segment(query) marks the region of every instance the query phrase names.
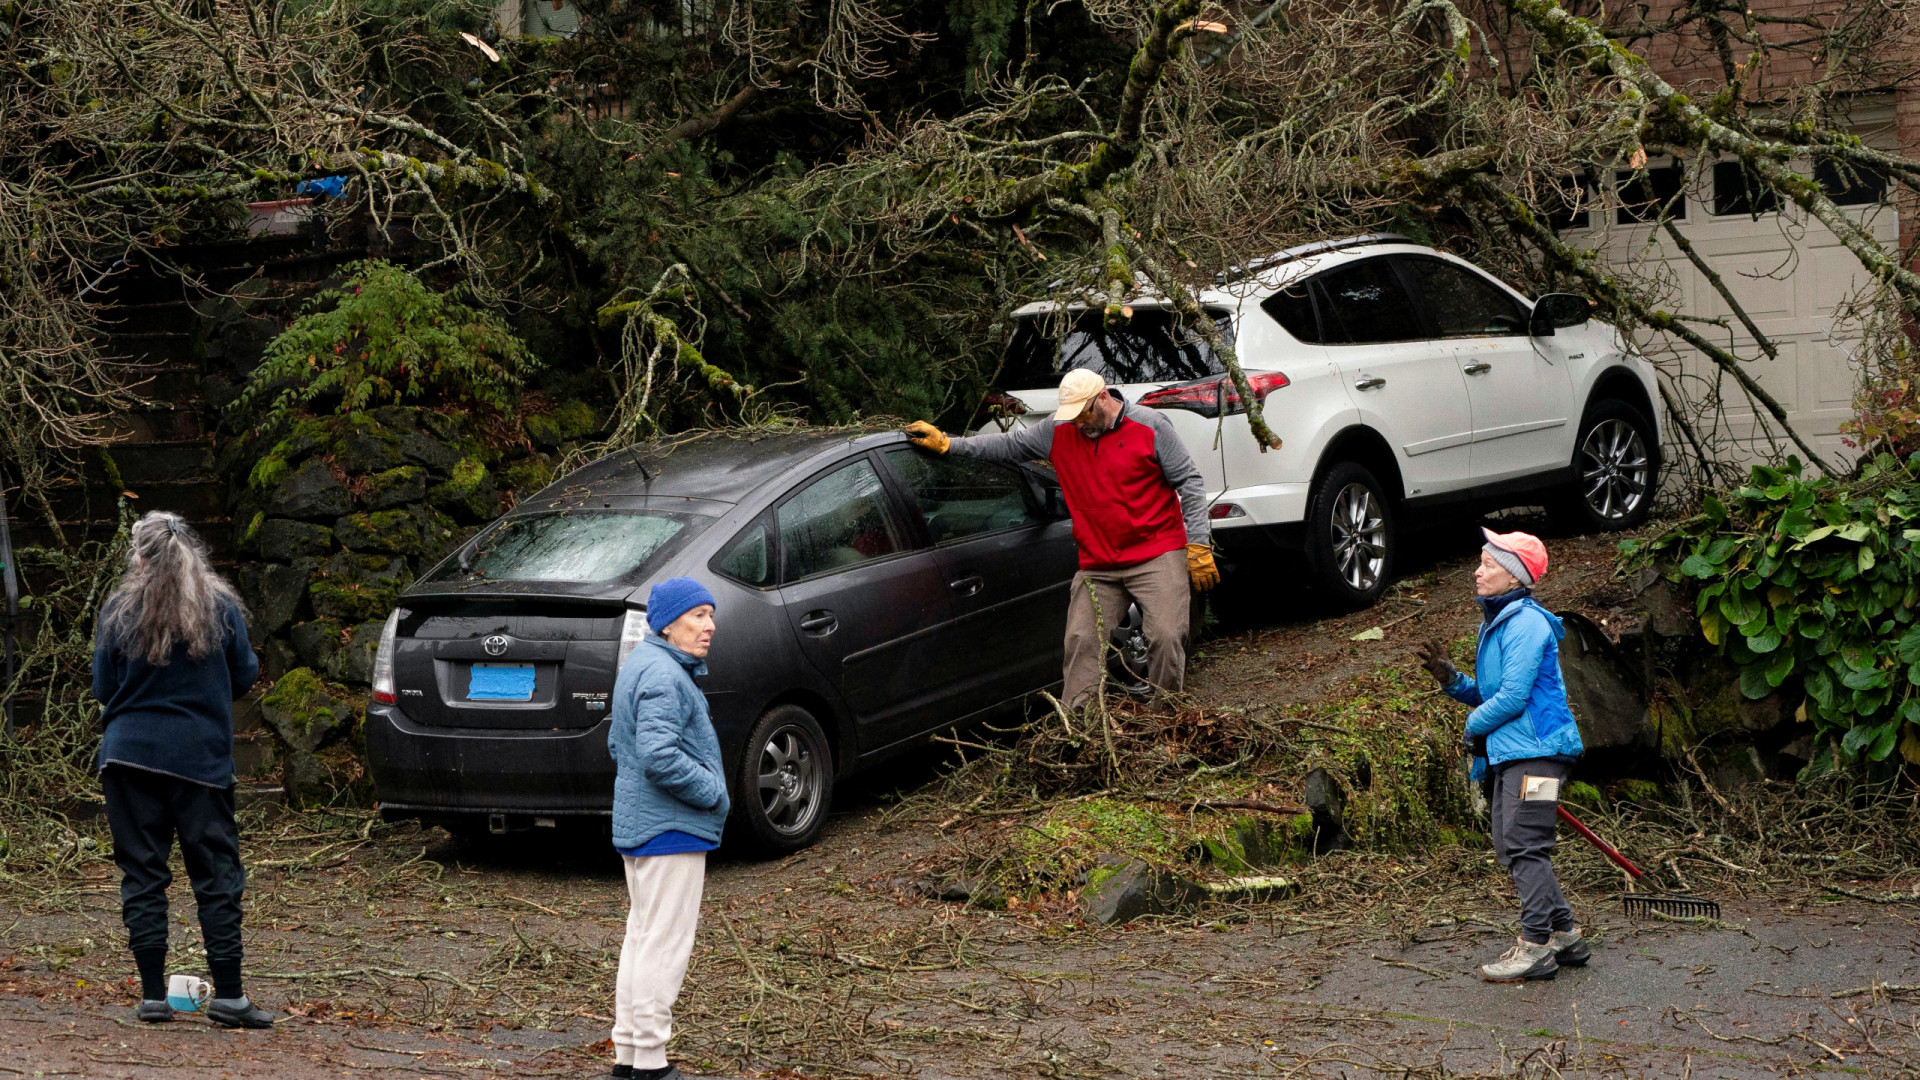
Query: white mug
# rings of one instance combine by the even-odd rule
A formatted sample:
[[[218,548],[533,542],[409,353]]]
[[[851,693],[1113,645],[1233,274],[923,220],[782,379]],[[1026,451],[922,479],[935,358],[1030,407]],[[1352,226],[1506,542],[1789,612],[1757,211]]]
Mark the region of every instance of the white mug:
[[[170,976],[167,1003],[172,1009],[182,1012],[200,1012],[211,998],[212,987],[206,982],[194,976],[181,974]]]

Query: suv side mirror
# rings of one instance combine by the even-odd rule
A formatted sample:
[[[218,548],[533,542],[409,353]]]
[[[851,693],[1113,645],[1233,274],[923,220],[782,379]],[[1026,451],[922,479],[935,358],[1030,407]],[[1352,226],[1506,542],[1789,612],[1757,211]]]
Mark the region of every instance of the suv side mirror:
[[[1553,336],[1558,328],[1568,328],[1585,324],[1590,318],[1591,305],[1586,297],[1568,293],[1550,293],[1539,298],[1535,305],[1530,319],[1529,332],[1531,336],[1540,337]]]

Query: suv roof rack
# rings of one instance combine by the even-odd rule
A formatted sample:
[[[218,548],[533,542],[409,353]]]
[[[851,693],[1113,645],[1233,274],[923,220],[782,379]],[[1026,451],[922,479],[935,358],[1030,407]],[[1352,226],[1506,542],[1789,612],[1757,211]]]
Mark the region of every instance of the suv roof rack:
[[[1216,286],[1224,285],[1253,275],[1268,268],[1309,256],[1350,247],[1376,243],[1399,242],[1414,242],[1408,237],[1398,233],[1381,232],[1331,240],[1318,241],[1292,247],[1266,257],[1217,273],[1213,279]]]

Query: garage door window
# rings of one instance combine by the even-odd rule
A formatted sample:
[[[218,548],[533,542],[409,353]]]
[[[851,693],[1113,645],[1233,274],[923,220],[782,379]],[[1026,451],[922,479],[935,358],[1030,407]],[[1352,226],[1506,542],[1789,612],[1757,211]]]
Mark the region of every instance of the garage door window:
[[[1816,180],[1835,204],[1843,206],[1875,204],[1885,200],[1887,184],[1885,176],[1876,172],[1850,165],[1844,165],[1831,161],[1820,161],[1815,164],[1814,172]]]
[[[1753,216],[1780,211],[1779,194],[1739,161],[1718,162],[1713,169],[1714,201],[1714,215],[1719,216],[1746,215]]]
[[[1428,313],[1441,337],[1517,336],[1526,333],[1527,319],[1519,304],[1501,289],[1472,272],[1453,264],[1430,258],[1408,258],[1401,262],[1425,301]]]
[[[1687,217],[1687,202],[1684,192],[1684,173],[1680,167],[1670,165],[1646,169],[1642,172],[1621,171],[1617,175],[1617,194],[1620,202],[1616,212],[1616,222],[1623,225],[1650,222],[1660,217],[1683,222]]]
[[[888,464],[912,491],[934,544],[1026,525],[1037,520],[1029,501],[1025,482],[1011,470],[988,463],[961,458],[933,457],[911,449],[888,451]]]
[[[895,553],[899,548],[879,476],[871,463],[862,459],[815,481],[781,506],[776,515],[787,581],[838,570]]]

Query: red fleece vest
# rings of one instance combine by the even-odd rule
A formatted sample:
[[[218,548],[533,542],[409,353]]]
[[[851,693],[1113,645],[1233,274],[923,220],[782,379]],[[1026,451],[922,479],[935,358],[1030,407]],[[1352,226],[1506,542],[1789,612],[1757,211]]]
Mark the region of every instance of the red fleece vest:
[[[1187,540],[1180,504],[1155,455],[1155,430],[1123,416],[1117,426],[1096,440],[1083,435],[1073,423],[1055,424],[1050,456],[1072,519],[1081,570],[1108,570],[1132,566],[1186,546]]]

